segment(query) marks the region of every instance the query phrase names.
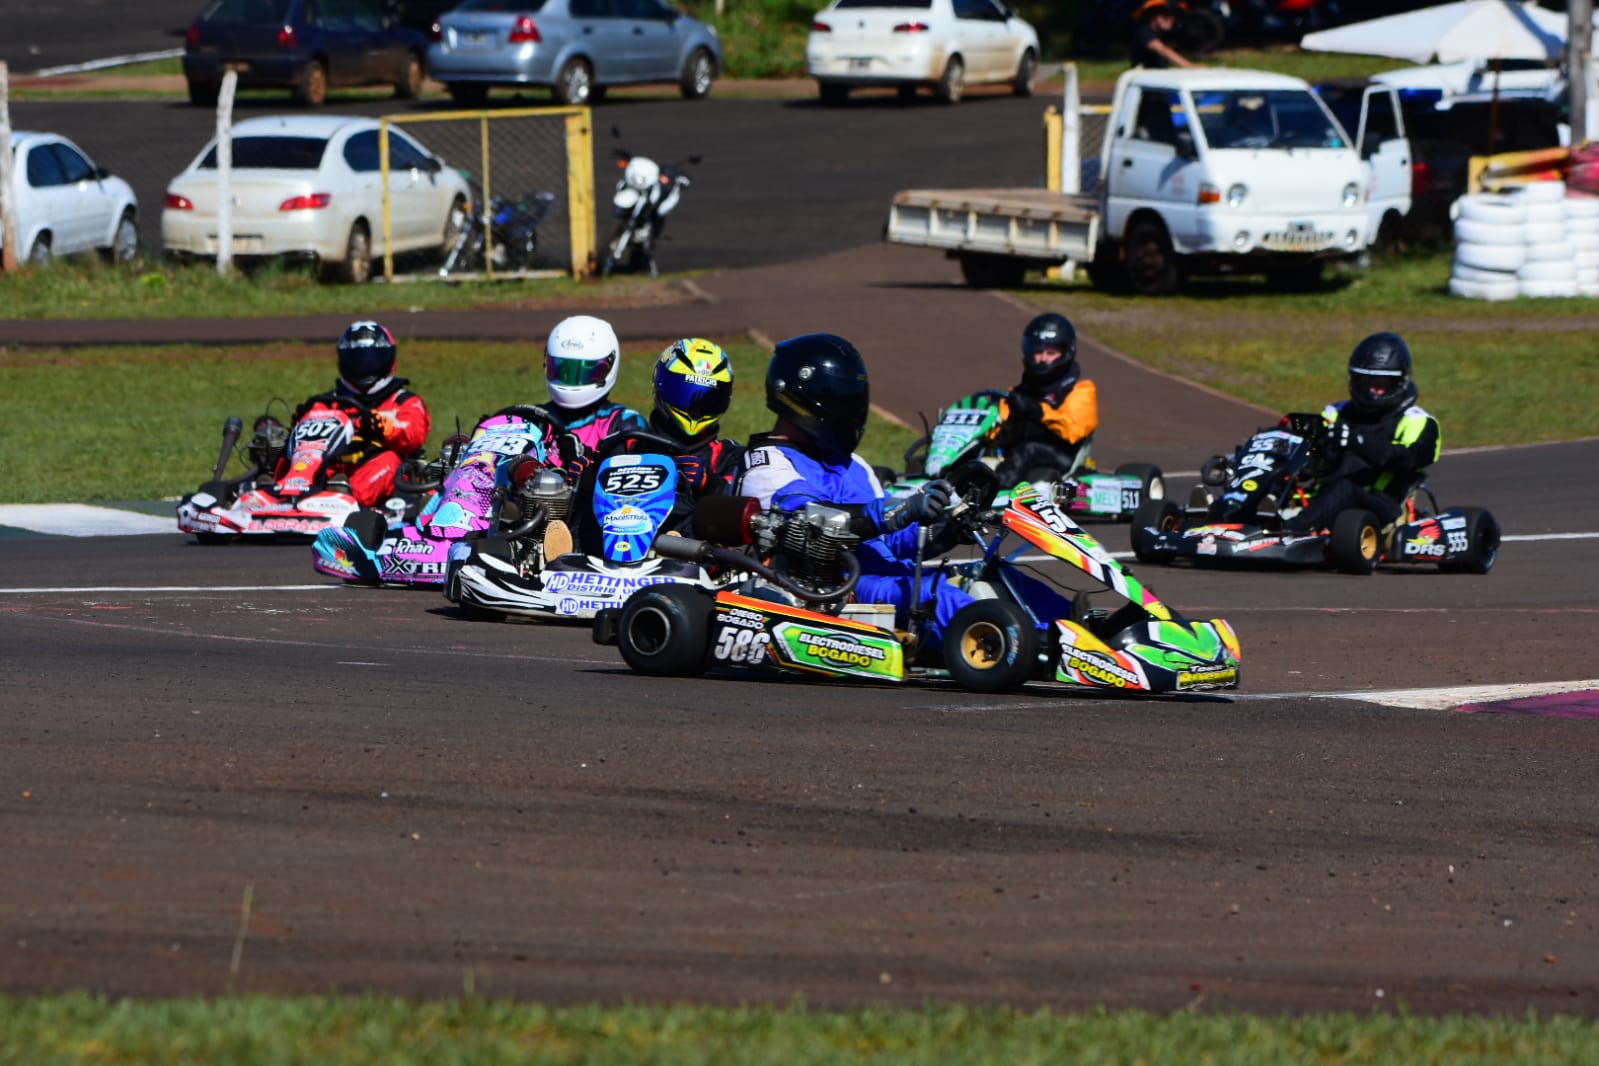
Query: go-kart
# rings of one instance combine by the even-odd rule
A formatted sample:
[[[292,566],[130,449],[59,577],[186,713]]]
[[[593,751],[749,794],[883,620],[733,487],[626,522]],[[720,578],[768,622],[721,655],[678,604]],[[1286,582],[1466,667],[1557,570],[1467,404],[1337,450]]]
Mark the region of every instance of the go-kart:
[[[1165,604],[1070,517],[1055,484],[1018,485],[1004,508],[989,507],[997,487],[987,466],[974,464],[949,473],[962,493],[949,518],[982,553],[976,560],[941,563],[936,579],[955,583],[975,599],[956,611],[938,642],[927,639],[931,600],[897,619],[894,606],[850,602],[861,573],[846,512],[814,503],[794,512],[741,511],[733,522],[702,514],[713,505],[722,509],[738,500],[701,501],[695,529],[711,531],[713,539],[659,538],[655,551],[733,575],[719,591],[680,585],[646,588],[632,594],[619,611],[602,612],[595,620],[594,641],[618,646],[629,667],[649,675],[697,676],[714,669],[895,682],[945,677],[974,692],[1011,692],[1031,681],[1053,682],[1078,690],[1155,693],[1230,688],[1238,684],[1240,648],[1231,626],[1221,619],[1190,621]],[[1090,607],[1086,589],[1069,599],[1041,580],[1022,574],[1000,551],[1008,533],[1064,562],[1127,602],[1115,612]],[[923,587],[920,565],[913,587]]]
[[[905,453],[907,473],[889,478],[883,489],[890,498],[901,498],[915,494],[929,481],[965,463],[978,460],[997,467],[1004,453],[993,437],[1005,421],[1001,404],[1008,399],[1004,392],[985,390],[960,398],[939,413],[938,419]],[[1144,500],[1165,498],[1165,484],[1161,470],[1152,464],[1134,463],[1119,465],[1113,474],[1098,472],[1084,450],[1082,463],[1075,468],[1025,471],[1026,481],[1044,480],[1071,488],[1061,496],[1065,506],[1074,517],[1128,521]],[[1008,502],[1011,489],[1003,486],[995,497],[996,507]]]
[[[362,509],[342,475],[345,457],[362,446],[363,441],[380,439],[373,410],[351,399],[330,393],[313,398],[288,430],[270,411],[256,420],[246,451],[246,472],[229,478],[224,475],[243,431],[242,419],[230,417],[225,422],[221,449],[211,479],[181,499],[177,508],[177,527],[207,544],[236,538],[309,537]],[[417,506],[421,493],[405,489],[420,473],[420,455],[403,463],[385,508],[399,514]],[[283,478],[275,480],[273,475],[285,453],[289,457]]]
[[[652,552],[651,545],[680,538],[659,535],[672,518],[678,494],[678,471],[672,454],[682,449],[675,442],[645,431],[625,430],[608,437],[596,454],[597,462],[572,490],[556,472],[542,472],[525,485],[520,506],[526,518],[515,528],[482,539],[451,545],[444,595],[470,614],[491,619],[506,616],[589,619],[602,610],[619,606],[637,589],[664,583],[683,583],[707,589],[716,583],[704,567],[693,561]],[[559,524],[562,536],[548,536],[552,524]]]
[[[341,524],[320,530],[313,544],[314,567],[320,572],[356,584],[391,584],[436,588],[444,585],[451,546],[502,529],[514,529],[533,516],[539,492],[547,490],[551,478],[565,486],[559,471],[545,471],[553,421],[537,407],[511,406],[480,420],[469,439],[451,438],[419,488],[437,490],[410,522],[370,510],[351,512]]]
[[[1321,477],[1337,468],[1341,453],[1330,435],[1331,427],[1321,414],[1291,413],[1276,427],[1261,428],[1229,456],[1215,456],[1201,468],[1202,482],[1186,510],[1170,499],[1143,503],[1133,521],[1130,542],[1140,562],[1254,565],[1285,568],[1331,567],[1349,574],[1369,574],[1381,563],[1432,563],[1445,572],[1487,573],[1494,564],[1500,540],[1500,525],[1490,512],[1473,506],[1440,510],[1431,488],[1419,481],[1407,495],[1399,518],[1386,524],[1365,508],[1340,511],[1328,529],[1303,532],[1288,530],[1283,524],[1310,500]]]

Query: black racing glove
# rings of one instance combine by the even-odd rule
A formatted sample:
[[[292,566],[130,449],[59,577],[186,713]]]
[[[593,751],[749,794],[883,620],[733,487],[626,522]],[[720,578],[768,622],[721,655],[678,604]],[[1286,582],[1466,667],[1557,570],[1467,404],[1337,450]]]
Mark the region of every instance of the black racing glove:
[[[1021,418],[1032,421],[1041,421],[1043,417],[1043,407],[1041,399],[1027,394],[1018,390],[1014,390],[1008,394],[1008,402],[1011,408],[1011,418]]]
[[[904,529],[913,524],[935,522],[943,516],[957,495],[953,486],[947,481],[940,479],[927,483],[915,494],[884,511],[884,532],[893,532]]]

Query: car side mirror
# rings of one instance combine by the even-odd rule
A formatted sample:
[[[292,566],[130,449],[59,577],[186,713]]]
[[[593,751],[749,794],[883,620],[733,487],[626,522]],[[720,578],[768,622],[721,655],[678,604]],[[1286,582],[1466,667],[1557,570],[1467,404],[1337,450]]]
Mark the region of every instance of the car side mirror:
[[[1188,131],[1178,131],[1175,136],[1174,144],[1177,157],[1186,160],[1196,160],[1198,156],[1197,148],[1192,133]]]
[[[93,177],[96,180],[104,180],[111,177],[111,172],[106,168],[102,166],[94,168]]]
[[[443,161],[437,157],[430,156],[427,160],[426,167],[429,173],[438,174],[444,169]]]

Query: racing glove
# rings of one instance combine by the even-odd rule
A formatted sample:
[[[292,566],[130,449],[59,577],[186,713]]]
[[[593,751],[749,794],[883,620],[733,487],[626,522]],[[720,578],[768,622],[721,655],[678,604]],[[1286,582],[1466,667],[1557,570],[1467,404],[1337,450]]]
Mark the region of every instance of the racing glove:
[[[707,481],[707,472],[705,463],[699,456],[692,454],[683,454],[675,457],[675,462],[679,476],[696,495],[704,491]]]
[[[1011,407],[1011,418],[1021,418],[1032,421],[1042,421],[1043,415],[1042,399],[1014,390],[1008,394],[1008,402]]]
[[[583,475],[594,463],[594,459],[584,452],[565,461],[561,466],[561,470],[567,482],[571,486],[576,487]]]
[[[929,482],[916,493],[884,511],[884,532],[895,532],[916,523],[934,523],[945,514],[956,496],[955,488],[947,480],[940,479]]]

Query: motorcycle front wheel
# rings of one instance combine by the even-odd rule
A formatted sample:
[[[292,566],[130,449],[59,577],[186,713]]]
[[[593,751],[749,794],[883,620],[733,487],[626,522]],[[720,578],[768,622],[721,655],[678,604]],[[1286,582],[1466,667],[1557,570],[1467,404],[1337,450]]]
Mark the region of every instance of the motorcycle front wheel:
[[[632,232],[631,220],[625,219],[616,224],[606,245],[606,253],[601,265],[600,277],[609,277],[620,263],[625,262],[630,249]]]

